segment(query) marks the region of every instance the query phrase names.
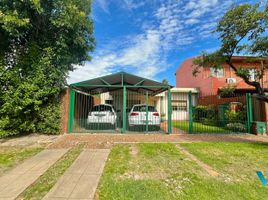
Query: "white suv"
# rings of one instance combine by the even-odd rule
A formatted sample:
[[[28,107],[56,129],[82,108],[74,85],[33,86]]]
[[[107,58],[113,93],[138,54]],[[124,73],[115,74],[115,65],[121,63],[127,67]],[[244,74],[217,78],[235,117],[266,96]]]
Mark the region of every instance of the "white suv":
[[[93,106],[92,110],[89,112],[87,120],[88,124],[98,123],[99,124],[108,124],[115,125],[116,123],[117,116],[116,113],[111,105],[107,104],[101,104]]]
[[[139,105],[134,105],[131,110],[128,117],[130,126],[137,125],[146,125],[146,105],[144,104],[137,104]],[[151,125],[160,126],[160,118],[159,114],[154,106],[148,106],[148,125]]]

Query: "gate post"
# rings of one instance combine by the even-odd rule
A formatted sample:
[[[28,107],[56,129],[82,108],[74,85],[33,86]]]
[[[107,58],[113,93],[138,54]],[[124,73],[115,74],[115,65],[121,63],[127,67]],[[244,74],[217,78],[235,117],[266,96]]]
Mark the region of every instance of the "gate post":
[[[148,132],[148,91],[146,91],[146,132]]]
[[[73,129],[74,113],[75,97],[75,91],[74,91],[72,86],[70,86],[70,94],[69,107],[68,122],[68,133],[71,133]]]
[[[193,131],[193,115],[192,100],[192,93],[190,90],[188,94],[189,104],[189,133],[191,134]]]
[[[248,133],[252,133],[252,124],[253,120],[252,111],[252,106],[251,95],[252,94],[248,93],[246,95],[246,100],[247,116],[247,129]]]
[[[120,132],[125,133],[126,129],[126,119],[127,121],[126,117],[127,119],[126,110],[127,96],[126,92],[127,94],[126,90],[126,86],[124,86],[123,89],[123,122],[122,131]]]
[[[171,102],[172,100],[171,95],[171,91],[169,86],[168,88],[168,134],[171,134],[172,132],[172,107]]]

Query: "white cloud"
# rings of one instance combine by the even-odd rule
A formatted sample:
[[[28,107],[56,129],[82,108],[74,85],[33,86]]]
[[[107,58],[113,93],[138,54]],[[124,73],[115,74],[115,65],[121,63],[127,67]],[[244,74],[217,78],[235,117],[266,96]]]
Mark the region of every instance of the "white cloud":
[[[94,0],[94,1],[101,9],[107,13],[109,13],[109,2],[106,0]]]
[[[119,6],[117,7],[121,7],[120,8],[129,10],[136,9],[145,5],[146,3],[146,1],[132,0],[96,0],[92,1],[97,4],[96,5],[100,7],[104,12],[109,13],[111,12],[109,10],[110,4],[115,4]]]
[[[98,6],[106,12],[109,12],[109,4],[114,3],[124,9],[138,9],[142,7],[147,7],[146,11],[142,10],[141,13],[148,13],[149,18],[141,18],[137,17],[136,22],[139,25],[141,33],[136,34],[127,35],[120,39],[102,44],[102,49],[95,51],[92,62],[86,63],[84,67],[80,67],[75,71],[70,73],[70,77],[69,82],[76,82],[115,72],[120,70],[130,71],[145,77],[152,78],[170,67],[167,62],[167,56],[170,50],[178,50],[197,41],[213,36],[212,32],[215,28],[219,18],[224,12],[233,2],[232,0],[196,0],[188,1],[166,0],[146,0],[142,1],[134,0],[95,0]]]
[[[138,75],[145,77],[152,78],[157,74],[166,69],[167,65],[163,59],[160,41],[160,37],[156,31],[150,30],[143,34],[139,35],[134,38],[134,42],[124,49],[115,53],[109,53],[105,52],[94,56],[92,62],[87,63],[83,66],[76,66],[77,68],[75,71],[70,73],[69,83],[77,82],[111,73],[116,71],[123,70],[131,69],[135,71]]]
[[[200,20],[192,18],[193,19],[188,19],[185,21],[183,22],[187,25],[192,25],[196,24],[200,22]]]
[[[122,4],[123,8],[125,8],[129,10],[134,9],[136,9],[140,7],[145,5],[146,3],[145,1],[141,1],[129,0],[122,0],[124,4]]]

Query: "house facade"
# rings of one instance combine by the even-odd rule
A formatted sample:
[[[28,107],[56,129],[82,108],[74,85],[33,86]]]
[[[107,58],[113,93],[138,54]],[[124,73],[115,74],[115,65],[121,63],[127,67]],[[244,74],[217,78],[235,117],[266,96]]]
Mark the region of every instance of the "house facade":
[[[235,74],[234,70],[231,69],[229,65],[223,64],[221,69],[209,68],[201,68],[199,73],[194,77],[192,73],[195,66],[194,66],[193,62],[194,58],[189,58],[182,63],[178,68],[176,72],[176,88],[188,88],[190,87],[199,88],[201,96],[214,95],[218,95],[222,88],[230,86],[235,87],[235,92],[240,93],[254,93],[255,88],[245,83],[243,79],[239,77]],[[237,57],[233,57],[232,62],[237,68],[241,67],[245,68],[250,69],[250,80],[253,81],[257,79],[257,73],[258,69],[261,69],[262,65],[260,61],[249,61],[248,57],[238,56]],[[264,88],[268,88],[268,75],[267,70],[264,75],[263,80],[260,81]]]

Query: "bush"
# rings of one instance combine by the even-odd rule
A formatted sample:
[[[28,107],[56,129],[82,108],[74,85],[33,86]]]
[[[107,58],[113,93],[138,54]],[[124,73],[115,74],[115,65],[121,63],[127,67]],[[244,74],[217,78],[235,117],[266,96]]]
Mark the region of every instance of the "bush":
[[[236,110],[228,110],[225,112],[225,116],[229,119],[227,120],[234,122],[244,121],[246,120],[246,116],[245,112],[244,112],[240,110],[234,111]]]
[[[246,128],[244,124],[240,123],[230,123],[226,125],[226,128],[233,131],[238,132],[246,132]]]
[[[217,112],[215,108],[211,106],[207,106],[199,105],[195,107],[194,106],[193,119],[196,121],[200,121],[204,120],[209,121],[214,121],[217,117]]]
[[[39,119],[36,125],[36,131],[40,133],[51,134],[58,134],[60,130],[60,108],[59,103],[53,103],[55,104],[50,104],[40,110],[39,115]]]
[[[3,116],[0,117],[0,138],[19,134],[36,133],[54,134],[58,134],[60,130],[60,106],[58,102],[53,102],[55,103],[48,103],[44,105],[34,112],[32,111],[28,115],[28,111],[18,112],[19,113],[14,112],[13,115],[9,115]]]

